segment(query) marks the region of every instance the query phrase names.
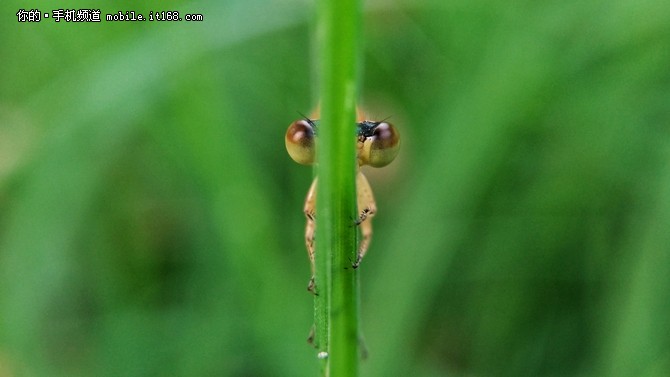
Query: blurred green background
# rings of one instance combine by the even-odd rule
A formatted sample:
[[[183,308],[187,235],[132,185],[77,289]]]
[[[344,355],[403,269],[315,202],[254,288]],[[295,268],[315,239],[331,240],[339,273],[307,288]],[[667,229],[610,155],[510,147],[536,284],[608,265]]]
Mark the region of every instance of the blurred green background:
[[[0,6],[0,353],[0,376],[314,376],[319,371],[315,351],[305,343],[312,320],[312,297],[305,291],[310,269],[304,248],[302,203],[311,180],[311,169],[292,163],[285,150],[283,138],[287,125],[314,106],[314,3],[309,1],[164,1],[60,2],[4,0]],[[372,246],[361,267],[362,326],[370,356],[362,365],[363,376],[670,376],[670,4],[667,0],[455,1],[404,1],[367,1],[365,11],[361,98],[372,119],[390,118],[403,136],[399,159],[386,168],[367,172],[379,204]],[[165,10],[204,14],[204,22],[86,23],[17,23],[16,12],[20,9],[99,9],[103,12]]]

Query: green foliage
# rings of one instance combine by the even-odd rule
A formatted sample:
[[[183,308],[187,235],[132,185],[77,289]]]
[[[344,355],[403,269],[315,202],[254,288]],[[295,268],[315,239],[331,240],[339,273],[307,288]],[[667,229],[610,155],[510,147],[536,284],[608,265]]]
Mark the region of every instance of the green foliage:
[[[361,376],[523,375],[666,376],[670,371],[670,299],[669,295],[670,160],[670,3],[662,0],[547,2],[369,2],[363,12],[361,98],[372,119],[390,118],[401,134],[403,146],[396,162],[383,169],[366,171],[379,204],[371,248],[359,270],[361,326],[370,356],[361,365]],[[206,15],[203,23],[25,23],[0,23],[0,236],[0,375],[35,376],[314,376],[320,364],[305,341],[312,323],[312,299],[305,289],[310,272],[303,240],[302,203],[311,179],[309,170],[289,160],[282,138],[288,124],[312,106],[310,27],[316,10],[301,1],[205,1],[169,3],[172,10]],[[99,5],[105,14],[127,9],[145,13],[158,5],[126,1]],[[3,1],[2,13],[9,21],[25,2]],[[90,8],[83,0],[62,7]]]

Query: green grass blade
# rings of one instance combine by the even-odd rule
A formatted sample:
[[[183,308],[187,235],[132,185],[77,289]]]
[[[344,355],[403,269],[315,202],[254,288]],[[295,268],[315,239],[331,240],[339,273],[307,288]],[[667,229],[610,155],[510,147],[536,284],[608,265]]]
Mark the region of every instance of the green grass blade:
[[[317,318],[317,334],[323,334],[328,325],[326,344],[320,344],[327,349],[328,357],[326,364],[328,376],[358,376],[358,306],[356,273],[351,266],[356,254],[356,227],[352,225],[356,210],[356,194],[355,177],[356,169],[354,136],[355,132],[355,103],[357,92],[358,27],[360,16],[360,3],[355,0],[322,2],[320,9],[320,30],[322,37],[319,53],[320,59],[322,111],[319,131],[317,224],[316,281],[320,299],[327,302],[328,321],[321,321]]]

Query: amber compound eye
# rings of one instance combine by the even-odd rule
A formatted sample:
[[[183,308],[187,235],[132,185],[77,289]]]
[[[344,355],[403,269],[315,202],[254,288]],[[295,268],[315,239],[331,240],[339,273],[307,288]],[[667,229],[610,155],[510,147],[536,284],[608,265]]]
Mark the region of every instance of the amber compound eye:
[[[382,122],[375,127],[371,136],[367,137],[364,143],[362,163],[375,167],[382,167],[387,165],[394,160],[398,153],[400,145],[400,135],[390,123]]]
[[[286,149],[293,160],[300,164],[309,165],[314,163],[315,159],[315,137],[314,122],[304,119],[293,122],[288,128],[285,137]]]

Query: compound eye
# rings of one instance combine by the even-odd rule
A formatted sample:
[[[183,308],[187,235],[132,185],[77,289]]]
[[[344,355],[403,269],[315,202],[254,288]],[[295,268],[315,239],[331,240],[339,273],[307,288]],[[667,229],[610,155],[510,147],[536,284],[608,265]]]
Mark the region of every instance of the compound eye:
[[[315,156],[315,136],[314,129],[310,121],[302,119],[294,122],[288,127],[285,137],[285,142],[288,153],[295,162],[306,165],[314,164]]]
[[[398,153],[400,145],[400,137],[398,133],[390,123],[382,122],[376,126],[371,137],[368,138],[370,143],[369,149],[369,153],[366,163],[374,167],[382,167],[387,165],[394,160]]]

